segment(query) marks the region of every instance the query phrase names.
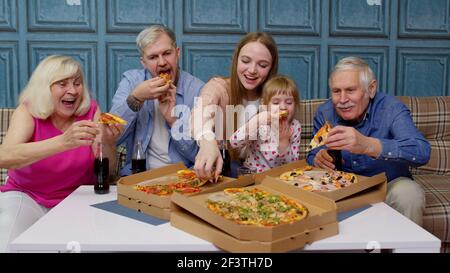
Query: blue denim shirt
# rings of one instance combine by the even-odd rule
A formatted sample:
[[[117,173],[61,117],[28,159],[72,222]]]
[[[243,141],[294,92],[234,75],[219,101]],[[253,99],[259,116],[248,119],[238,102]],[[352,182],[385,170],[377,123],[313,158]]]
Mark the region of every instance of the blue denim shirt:
[[[431,148],[429,143],[416,127],[412,119],[408,108],[394,97],[383,93],[377,93],[375,97],[369,102],[368,110],[363,120],[358,124],[354,128],[363,135],[376,138],[381,142],[382,147],[382,151],[378,158],[373,158],[366,155],[353,154],[347,151],[342,151],[342,157],[344,161],[343,170],[365,176],[372,176],[381,172],[385,172],[389,181],[401,176],[406,177],[411,177],[409,166],[415,167],[426,164],[430,158]],[[313,136],[322,126],[327,119],[332,126],[341,125],[345,125],[345,121],[338,116],[333,106],[331,99],[319,107],[314,119],[314,127]],[[321,146],[309,152],[307,158],[307,162],[313,166],[313,160],[318,151],[326,146]]]
[[[153,117],[154,111],[158,111],[154,106],[154,100],[149,100],[145,101],[141,109],[137,112],[133,112],[128,106],[126,100],[129,94],[141,83],[145,80],[151,78],[150,73],[146,70],[140,68],[135,70],[129,70],[124,73],[118,88],[113,98],[113,104],[110,112],[118,115],[127,121],[123,135],[119,138],[117,145],[124,145],[127,150],[127,154],[125,166],[121,169],[120,174],[122,176],[131,174],[131,160],[134,144],[139,139],[146,154],[154,128],[153,123]],[[201,80],[184,71],[180,71],[176,93],[176,105],[184,105],[185,111],[181,114],[176,112],[178,121],[182,124],[177,131],[190,133],[189,125],[190,119],[190,112],[194,102],[194,98],[199,96],[200,91],[204,84]],[[180,140],[175,140],[172,135],[169,127],[166,123],[166,128],[169,132],[170,137],[168,152],[170,159],[172,163],[182,162],[188,167],[193,165],[198,151],[198,147],[195,141],[188,134]]]

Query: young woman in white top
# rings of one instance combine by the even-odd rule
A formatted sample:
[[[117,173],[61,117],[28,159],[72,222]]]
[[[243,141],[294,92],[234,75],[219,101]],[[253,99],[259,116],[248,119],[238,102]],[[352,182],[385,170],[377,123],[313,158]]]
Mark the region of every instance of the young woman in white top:
[[[244,106],[253,105],[251,112],[255,113],[262,94],[262,89],[266,81],[278,73],[278,51],[276,43],[269,34],[260,32],[252,32],[242,38],[235,49],[232,62],[230,77],[213,77],[202,89],[199,100],[193,109],[191,130],[200,147],[199,151],[196,157],[194,168],[200,178],[216,179],[222,170],[223,162],[218,146],[218,140],[228,139],[230,135],[250,118],[252,113],[243,116],[241,115],[227,114],[227,106]],[[232,158],[238,159],[237,152],[232,152]],[[231,124],[233,128],[223,129]]]

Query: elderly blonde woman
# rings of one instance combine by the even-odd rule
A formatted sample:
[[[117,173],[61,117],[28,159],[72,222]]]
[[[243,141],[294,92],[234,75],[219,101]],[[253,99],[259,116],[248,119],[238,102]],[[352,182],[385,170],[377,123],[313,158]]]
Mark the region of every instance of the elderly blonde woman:
[[[64,56],[48,56],[37,66],[20,97],[18,106],[13,114],[9,128],[0,149],[0,167],[9,169],[5,185],[0,188],[0,252],[7,251],[9,242],[25,230],[82,184],[93,184],[95,179],[94,172],[94,157],[93,148],[98,141],[103,142],[104,152],[110,159],[110,170],[115,166],[115,142],[124,129],[119,125],[100,125],[96,122],[100,115],[100,110],[96,102],[90,97],[80,64],[72,58]]]

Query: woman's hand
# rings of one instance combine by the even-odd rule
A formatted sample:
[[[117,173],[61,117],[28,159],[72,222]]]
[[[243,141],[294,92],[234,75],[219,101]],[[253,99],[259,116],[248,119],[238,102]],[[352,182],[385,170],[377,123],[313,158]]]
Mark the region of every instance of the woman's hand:
[[[216,181],[222,170],[223,162],[216,140],[210,140],[202,139],[200,142],[200,148],[195,160],[194,169],[198,178],[203,179],[207,179],[211,181]]]
[[[82,120],[73,123],[61,136],[60,140],[63,147],[67,150],[75,148],[82,146],[87,146],[92,145],[96,138],[100,134],[100,130],[98,124],[92,121],[86,120]]]
[[[101,142],[107,145],[111,146],[115,146],[118,139],[122,134],[124,130],[124,126],[119,124],[100,124],[100,127],[101,131],[100,136]]]

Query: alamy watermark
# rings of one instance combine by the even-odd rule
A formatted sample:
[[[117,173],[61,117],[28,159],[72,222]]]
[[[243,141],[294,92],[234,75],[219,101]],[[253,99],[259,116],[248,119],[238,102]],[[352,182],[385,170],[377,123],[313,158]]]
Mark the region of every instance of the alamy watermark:
[[[249,123],[246,133],[238,135],[238,141],[243,140],[258,140],[262,141],[261,148],[262,151],[268,151],[273,150],[273,145],[279,142],[279,109],[278,105],[272,105],[270,110],[267,105],[255,106],[257,105],[226,105],[225,110],[218,105],[214,104],[203,105],[203,98],[197,97],[194,102],[195,107],[192,109],[185,105],[176,105],[172,110],[171,115],[178,118],[171,128],[171,135],[173,139],[177,141],[184,140],[197,140],[201,137],[208,140],[229,140],[232,135],[238,128],[238,124],[243,125],[242,120],[246,122],[258,113],[267,112],[267,115],[258,115],[258,122]],[[237,122],[235,123],[235,115]]]

